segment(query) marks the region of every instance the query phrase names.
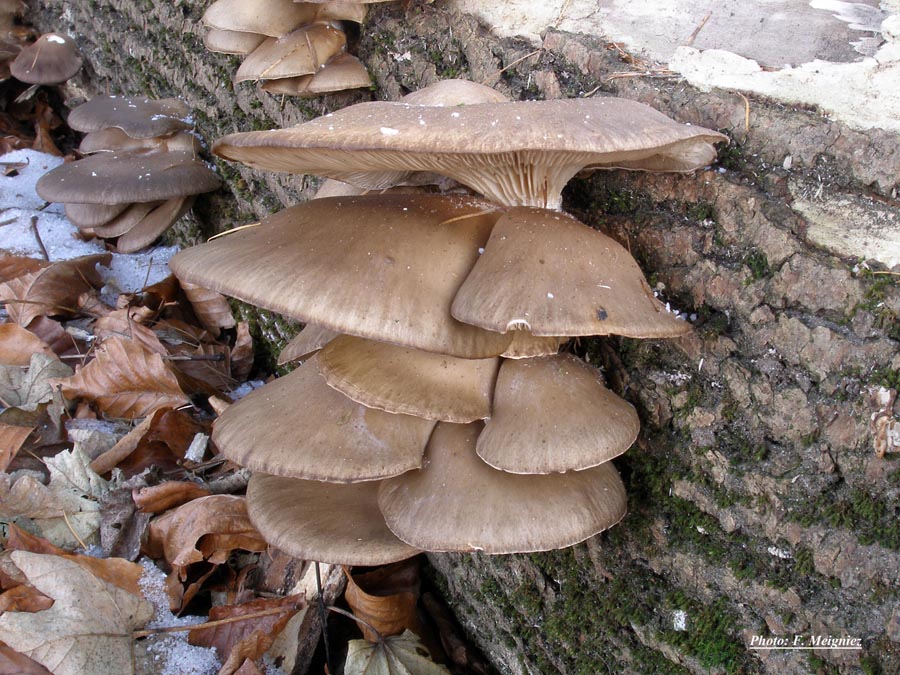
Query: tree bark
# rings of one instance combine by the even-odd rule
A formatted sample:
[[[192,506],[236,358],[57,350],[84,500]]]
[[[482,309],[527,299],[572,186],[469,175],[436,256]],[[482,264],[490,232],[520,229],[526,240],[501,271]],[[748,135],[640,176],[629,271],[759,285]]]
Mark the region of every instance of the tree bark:
[[[442,3],[374,6],[354,46],[374,77],[373,90],[325,97],[311,102],[270,96],[251,84],[232,85],[238,59],[205,52],[199,20],[206,5],[195,0],[161,4],[145,0],[43,0],[35,10],[39,27],[73,33],[90,66],[77,83],[84,92],[182,96],[196,111],[197,130],[209,140],[234,131],[286,126],[370,97],[392,99],[443,78],[464,77],[492,84],[515,99],[613,94],[645,102],[680,120],[722,130],[732,138],[715,167],[692,175],[598,173],[573,180],[565,194],[565,209],[628,245],[665,301],[690,317],[695,333],[680,340],[589,339],[581,342],[592,363],[603,366],[610,385],[637,406],[644,426],[638,443],[617,463],[629,492],[630,514],[610,532],[563,551],[517,556],[431,555],[437,581],[469,632],[501,673],[565,673],[900,672],[900,510],[900,464],[874,455],[871,416],[880,409],[870,396],[876,387],[898,388],[900,293],[895,276],[814,245],[815,219],[797,205],[804,200],[843,214],[854,205],[896,224],[900,147],[896,135],[876,130],[856,131],[812,111],[726,91],[700,92],[672,78],[648,76],[602,38],[547,31],[539,50],[524,42],[496,38],[474,20],[446,9]],[[183,243],[250,221],[308,197],[313,179],[269,174],[217,161],[228,186],[215,196],[199,198],[194,220],[177,229]],[[861,637],[862,651],[753,651],[752,635]],[[294,327],[290,322],[245,308],[272,350],[277,350]]]

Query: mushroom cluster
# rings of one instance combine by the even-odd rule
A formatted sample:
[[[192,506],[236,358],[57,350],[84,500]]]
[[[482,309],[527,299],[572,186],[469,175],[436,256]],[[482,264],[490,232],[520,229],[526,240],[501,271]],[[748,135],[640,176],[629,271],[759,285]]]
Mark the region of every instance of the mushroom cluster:
[[[290,356],[310,356],[299,368],[232,405],[216,422],[212,438],[226,456],[252,469],[247,506],[257,528],[272,544],[301,557],[351,564],[373,564],[403,558],[418,550],[505,553],[546,550],[572,545],[617,523],[625,514],[625,488],[609,460],[627,450],[638,434],[638,419],[632,406],[608,390],[596,370],[557,348],[571,336],[614,335],[661,338],[682,335],[691,329],[655,299],[635,261],[619,243],[558,210],[563,184],[584,167],[687,171],[710,163],[721,134],[675,122],[639,103],[611,98],[581,100],[428,105],[406,102],[363,103],[286,130],[230,135],[214,144],[216,154],[264,169],[322,175],[372,189],[453,179],[481,195],[389,194],[330,197],[291,207],[248,229],[178,254],[170,263],[177,276],[308,323]]]
[[[203,42],[210,51],[246,57],[235,75],[234,81],[261,80],[263,89],[272,93],[302,96],[316,96],[323,93],[370,86],[369,73],[359,60],[346,52],[347,39],[341,21],[363,22],[369,3],[385,0],[345,0],[325,2],[295,2],[291,0],[217,0],[204,12],[203,21],[208,30]]]
[[[87,157],[60,166],[41,177],[36,186],[37,193],[46,201],[64,203],[66,215],[82,232],[104,238],[116,238],[117,250],[126,253],[136,251],[149,245],[190,209],[195,195],[217,189],[221,182],[216,173],[204,162],[198,159],[199,141],[192,131],[188,107],[178,99],[155,100],[126,96],[97,97],[71,111],[68,120],[69,127],[86,133],[78,150]]]

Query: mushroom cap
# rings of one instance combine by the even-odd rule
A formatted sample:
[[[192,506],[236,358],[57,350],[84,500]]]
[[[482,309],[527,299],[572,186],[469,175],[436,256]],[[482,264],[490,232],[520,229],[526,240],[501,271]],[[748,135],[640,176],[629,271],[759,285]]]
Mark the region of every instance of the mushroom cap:
[[[127,209],[131,205],[126,203],[109,205],[103,204],[70,203],[64,203],[64,210],[68,219],[80,229],[93,228],[107,223]]]
[[[361,406],[327,385],[319,373],[317,356],[313,356],[293,372],[261,387],[232,405],[213,424],[212,439],[225,457],[255,471],[286,477],[335,482],[360,482],[394,476],[421,466],[423,452],[435,422],[406,415],[396,415]]]
[[[362,23],[365,19],[368,10],[365,2],[339,1],[330,1],[319,4],[316,16],[316,21],[350,21],[356,23]],[[388,1],[386,0],[376,0],[379,1]]]
[[[193,196],[188,196],[167,200],[157,206],[148,213],[132,228],[120,236],[116,243],[118,253],[132,253],[150,245],[170,227],[189,211],[193,202]]]
[[[72,129],[83,132],[95,132],[112,127],[119,128],[132,138],[148,138],[166,135],[174,131],[189,129],[193,126],[189,119],[190,109],[182,100],[172,98],[155,100],[142,97],[122,96],[98,96],[77,107],[70,112],[67,122]]]
[[[476,359],[462,359],[350,336],[342,335],[329,342],[318,355],[320,372],[328,384],[353,400],[368,407],[430,419],[463,423],[485,418],[491,414],[491,396],[500,363],[500,358]]]
[[[332,58],[346,48],[346,34],[328,24],[317,23],[304,26],[280,38],[266,38],[263,43],[244,59],[234,78],[236,83],[248,80],[290,78],[317,73]]]
[[[180,252],[169,263],[177,277],[262,307],[342,333],[465,358],[482,358],[499,355],[506,349],[512,337],[477,329],[452,319],[448,311],[454,295],[477,258],[496,217],[494,206],[475,198],[434,195],[387,195],[318,199],[283,210],[254,227]]]
[[[508,97],[488,86],[467,80],[457,79],[442,80],[423,88],[405,95],[400,99],[402,103],[414,105],[440,106],[451,107],[484,103],[500,103],[509,101]]]
[[[250,520],[266,541],[278,548],[298,558],[347,565],[380,565],[402,560],[417,554],[418,550],[400,541],[387,527],[377,505],[378,483],[336,484],[286,478],[257,473],[251,476],[247,489],[247,508]]]
[[[599,372],[571,354],[561,354],[556,356],[503,362],[493,394],[493,413],[477,440],[476,451],[485,462],[500,470],[521,474],[545,474],[585,469],[604,463],[626,451],[636,440],[640,425],[634,408],[603,385],[599,378]]]
[[[344,52],[335,56],[316,72],[312,74],[296,77],[267,80],[262,85],[262,89],[270,93],[303,96],[311,97],[326,93],[371,86],[371,79],[366,68],[356,57]]]
[[[204,46],[211,52],[246,56],[259,47],[266,38],[264,34],[250,32],[210,28],[204,36]]]
[[[498,204],[559,208],[564,184],[585,166],[636,167],[662,154],[669,157],[683,150],[696,158],[696,146],[704,146],[702,167],[715,155],[711,144],[727,137],[700,127],[679,124],[652,108],[630,100],[610,98],[541,101],[527,101],[447,107],[410,105],[402,102],[363,102],[288,129],[231,134],[217,141],[212,150],[219,156],[265,170],[320,175],[375,189],[403,182],[411,172],[430,172],[455,179]]]
[[[202,18],[203,23],[209,28],[239,32],[255,33],[272,37],[280,37],[290,32],[299,26],[314,20],[318,10],[312,3],[296,3],[291,0],[216,0],[205,12]]]
[[[116,127],[101,130],[87,133],[79,146],[79,152],[83,154],[91,154],[99,152],[153,152],[184,151],[196,154],[202,149],[199,139],[193,134],[186,132],[177,132],[164,136],[159,136],[147,138],[133,138],[127,135],[123,130]]]
[[[690,325],[669,312],[653,295],[639,267],[627,250],[609,237],[585,225],[567,214],[535,208],[521,207],[506,210],[495,226],[485,249],[457,293],[452,306],[452,315],[459,320],[491,331],[526,330],[537,336],[577,336],[613,334],[641,338],[675,337],[690,332]]]
[[[22,49],[10,65],[10,73],[18,80],[31,84],[56,84],[66,81],[77,73],[82,65],[82,59],[71,37],[54,33],[45,33],[32,44]]]
[[[114,204],[159,201],[215,190],[220,186],[221,180],[205,163],[195,159],[192,152],[174,151],[163,153],[98,153],[77,161],[63,164],[42,176],[36,184],[36,192],[46,201],[68,203]]]
[[[282,365],[296,361],[302,361],[312,354],[318,351],[328,343],[339,335],[339,333],[313,324],[307,324],[294,338],[289,341],[281,351],[278,358],[278,365]]]
[[[153,202],[140,202],[132,204],[123,212],[106,223],[93,228],[96,235],[101,237],[108,238],[117,237],[126,233],[138,224],[145,216],[162,203],[160,200]]]
[[[483,424],[478,422],[460,426],[442,422],[437,424],[428,445],[423,469],[383,481],[379,490],[378,503],[389,528],[406,543],[428,551],[480,551],[496,554],[542,551],[570,546],[612,526],[624,516],[626,509],[624,485],[610,462],[583,471],[546,475],[518,475],[495,470],[480,460],[475,453],[475,443]]]

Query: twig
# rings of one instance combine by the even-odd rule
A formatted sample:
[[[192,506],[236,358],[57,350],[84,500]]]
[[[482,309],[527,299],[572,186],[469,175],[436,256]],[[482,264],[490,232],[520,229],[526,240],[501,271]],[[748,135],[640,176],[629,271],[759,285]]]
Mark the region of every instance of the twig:
[[[49,262],[49,256],[41,237],[38,228],[37,229],[38,216],[31,216],[30,222],[30,226],[41,252],[45,261]]]
[[[745,131],[749,133],[750,125],[750,103],[748,98],[744,94],[740,92],[735,92],[743,99],[745,106]]]
[[[506,71],[524,60],[536,55],[542,51],[542,47],[513,61],[506,66],[490,76],[484,79],[480,84],[489,86]]]
[[[384,640],[383,635],[370,623],[358,617],[353,614],[335,606],[327,606],[328,610],[342,615],[364,625],[370,629],[380,642]]]
[[[252,613],[196,624],[181,626],[173,626],[142,630],[132,632],[132,637],[136,639],[158,634],[190,631],[197,629],[205,629],[271,615],[282,614],[290,610],[290,608],[284,607],[272,608]],[[295,611],[299,607],[294,607]]]
[[[89,547],[87,545],[81,538],[75,530],[71,524],[65,511],[62,511],[62,516],[68,528],[83,550],[87,551]]]
[[[233,234],[239,231],[259,226],[260,224],[259,222],[244,225],[222,232],[211,237],[207,240],[208,242],[223,237]]]
[[[315,560],[315,571],[318,601],[319,614],[322,627],[322,632],[325,650],[328,673],[335,673],[331,655],[330,644],[327,627],[326,606],[325,606],[321,580],[320,563]]]
[[[692,45],[696,38],[707,22],[711,16],[713,12],[710,10],[689,37],[685,43],[686,47]]]
[[[563,17],[567,10],[571,0],[565,0],[554,23],[552,25],[553,28],[558,28],[563,19]]]

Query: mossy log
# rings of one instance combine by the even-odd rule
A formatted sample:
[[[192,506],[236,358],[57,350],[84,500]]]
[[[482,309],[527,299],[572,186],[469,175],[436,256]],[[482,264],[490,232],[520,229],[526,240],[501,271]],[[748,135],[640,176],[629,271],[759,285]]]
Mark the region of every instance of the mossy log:
[[[640,440],[618,463],[630,494],[630,515],[612,531],[567,550],[523,556],[433,555],[437,579],[467,629],[501,673],[895,673],[900,672],[900,462],[873,453],[872,388],[900,385],[900,289],[897,277],[813,245],[810,235],[814,224],[795,206],[800,197],[823,205],[856,202],[895,219],[900,147],[896,136],[879,130],[855,131],[816,112],[721,90],[704,94],[672,78],[647,77],[602,38],[547,31],[539,50],[528,43],[496,38],[471,18],[454,13],[439,2],[375,7],[352,46],[373,73],[372,90],[301,101],[268,95],[252,83],[231,84],[238,60],[204,51],[199,20],[206,5],[196,0],[164,3],[147,0],[42,0],[32,13],[40,27],[74,34],[89,66],[77,84],[84,92],[182,96],[196,111],[197,130],[209,140],[231,132],[285,126],[369,97],[392,99],[439,79],[459,76],[490,83],[516,99],[611,93],[648,103],[680,120],[722,130],[733,139],[714,168],[688,176],[600,173],[574,180],[565,193],[565,209],[628,245],[663,298],[692,319],[695,333],[677,341],[585,340],[581,344],[593,363],[603,366],[610,384],[638,407],[643,425]],[[311,179],[262,173],[217,161],[228,187],[198,203],[194,219],[177,231],[184,243],[252,220],[309,196]],[[862,651],[753,651],[750,636],[795,634],[861,637]],[[274,351],[294,325],[244,308]]]

